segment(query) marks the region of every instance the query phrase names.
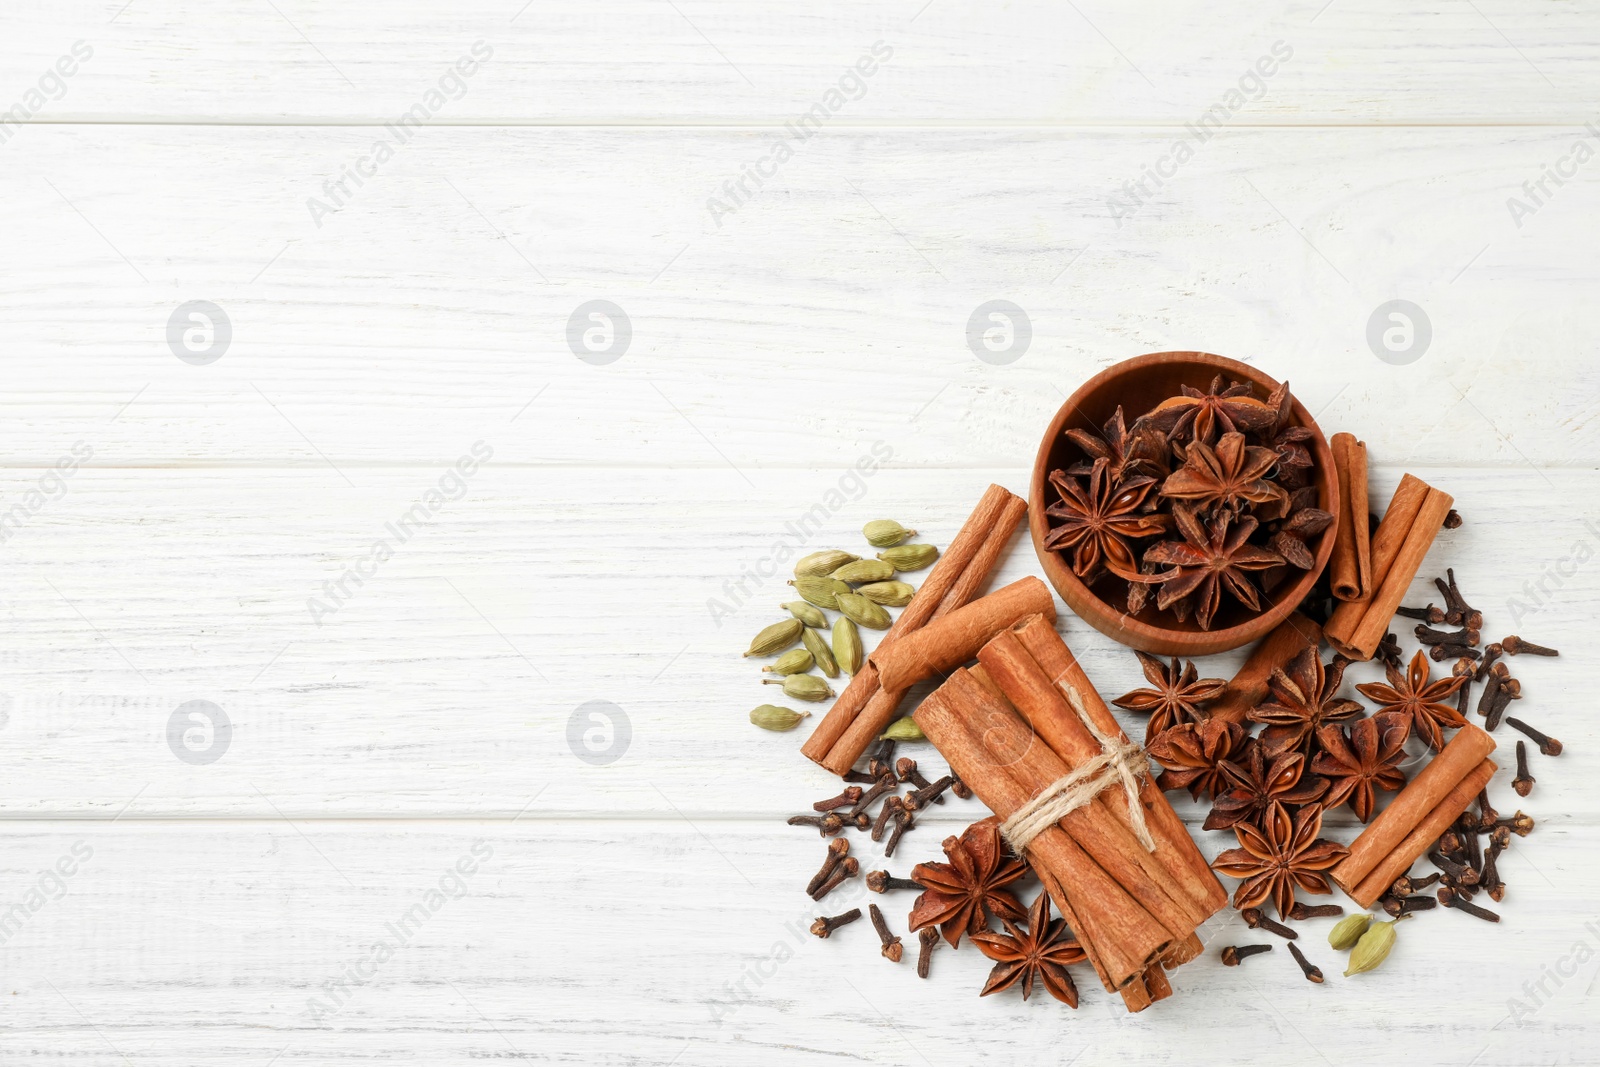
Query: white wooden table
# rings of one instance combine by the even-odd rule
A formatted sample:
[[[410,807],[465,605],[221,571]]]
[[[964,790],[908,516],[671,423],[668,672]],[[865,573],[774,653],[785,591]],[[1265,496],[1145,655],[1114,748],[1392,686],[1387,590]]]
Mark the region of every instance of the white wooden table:
[[[1600,3],[1201,3],[635,0],[322,1],[11,0],[0,20],[0,133],[4,607],[0,885],[0,1062],[162,1065],[466,1064],[496,1058],[585,1064],[1348,1063],[1593,1063],[1600,796],[1585,783],[1599,739],[1586,651],[1600,579],[1597,252]],[[1231,916],[1204,928],[1213,952],[1175,974],[1173,998],[1131,1018],[1084,973],[1082,1009],[975,994],[989,965],[971,949],[938,954],[929,983],[880,960],[865,922],[824,943],[804,934],[818,840],[780,820],[836,786],[797,755],[800,736],[759,733],[743,717],[765,694],[738,653],[786,591],[767,578],[720,621],[707,604],[758,567],[784,525],[845,489],[813,546],[854,545],[862,521],[892,515],[945,544],[988,481],[1022,491],[1039,432],[1075,383],[1122,357],[1175,347],[1232,354],[1288,379],[1325,426],[1369,441],[1380,501],[1406,469],[1454,492],[1468,525],[1440,539],[1423,574],[1453,565],[1496,636],[1513,630],[1568,650],[1562,660],[1514,663],[1528,695],[1518,712],[1567,741],[1568,756],[1535,762],[1538,832],[1509,851],[1504,924],[1435,913],[1409,925],[1384,971],[1346,982],[1316,923],[1306,940],[1330,981],[1305,984],[1282,951],[1229,971],[1213,949],[1250,936]],[[1063,631],[1108,694],[1138,682],[1133,657],[1065,615]],[[968,318],[993,299],[1021,307],[1030,339],[977,358]],[[981,810],[974,801],[929,819],[888,866],[900,874]],[[1380,359],[1368,324],[1393,299],[1421,308],[1397,327]],[[874,449],[891,457],[869,480],[846,473]],[[1020,540],[1000,579],[1037,571]]]

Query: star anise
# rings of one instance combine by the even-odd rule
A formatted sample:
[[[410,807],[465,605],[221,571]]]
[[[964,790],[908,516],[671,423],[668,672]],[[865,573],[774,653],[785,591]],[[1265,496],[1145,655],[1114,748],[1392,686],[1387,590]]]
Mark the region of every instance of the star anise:
[[[1068,468],[1067,473],[1076,476],[1091,475],[1094,460],[1103,458],[1108,461],[1110,477],[1118,482],[1130,475],[1166,476],[1169,469],[1166,437],[1152,427],[1136,428],[1131,433],[1126,427],[1123,409],[1120,405],[1103,427],[1103,437],[1080,429],[1068,429],[1065,435],[1086,454],[1087,459]]]
[[[1292,819],[1284,805],[1273,802],[1259,825],[1241,823],[1233,827],[1242,847],[1223,851],[1211,865],[1216,871],[1243,880],[1236,890],[1232,901],[1237,909],[1257,907],[1271,899],[1281,918],[1287,918],[1295,900],[1296,887],[1316,895],[1332,892],[1325,873],[1348,854],[1346,846],[1317,838],[1322,822],[1322,808],[1314,806],[1303,807]]]
[[[1284,491],[1265,478],[1278,461],[1277,455],[1269,449],[1247,445],[1243,433],[1225,433],[1214,448],[1201,441],[1195,441],[1186,450],[1185,465],[1165,480],[1159,490],[1162,496],[1187,502],[1203,515],[1217,508],[1225,508],[1238,515],[1246,505],[1264,504],[1285,497]]]
[[[1260,739],[1270,755],[1289,750],[1308,750],[1316,739],[1316,732],[1326,723],[1347,721],[1363,714],[1363,706],[1351,699],[1334,699],[1349,661],[1337,654],[1326,668],[1322,663],[1315,644],[1299,653],[1286,667],[1275,670],[1268,683],[1271,699],[1260,704],[1247,714],[1251,721],[1268,724]]]
[[[1282,555],[1287,562],[1301,570],[1309,570],[1315,565],[1315,557],[1306,543],[1309,538],[1325,530],[1333,521],[1333,517],[1329,512],[1313,507],[1303,507],[1291,514],[1274,535],[1269,543],[1272,549]]]
[[[1385,666],[1388,683],[1367,683],[1356,686],[1361,693],[1381,706],[1381,710],[1398,712],[1410,719],[1412,731],[1437,751],[1443,747],[1443,728],[1458,729],[1468,724],[1456,708],[1443,702],[1465,683],[1469,675],[1450,676],[1430,683],[1431,668],[1426,655],[1420,649],[1412,659],[1404,676],[1392,666]]]
[[[1223,761],[1219,768],[1225,781],[1226,791],[1219,791],[1212,810],[1203,825],[1203,829],[1224,829],[1242,823],[1258,823],[1274,803],[1295,806],[1312,804],[1322,796],[1328,782],[1318,776],[1306,773],[1306,757],[1298,752],[1268,753],[1258,741],[1249,745],[1244,761]]]
[[[950,863],[921,863],[914,868],[910,877],[927,888],[918,898],[909,917],[913,932],[935,924],[952,947],[958,947],[962,933],[974,934],[986,928],[986,911],[1004,919],[1020,920],[1026,914],[1013,892],[1005,887],[1019,880],[1028,869],[1021,860],[1007,855],[996,819],[987,819],[969,826],[960,837],[947,837],[942,846]]]
[[[1164,533],[1169,520],[1163,515],[1141,514],[1141,507],[1156,484],[1154,477],[1137,476],[1118,483],[1109,472],[1110,461],[1101,457],[1095,460],[1086,484],[1060,471],[1050,473],[1049,480],[1060,494],[1060,502],[1047,508],[1047,515],[1059,521],[1051,530],[1045,542],[1045,548],[1065,552],[1072,549],[1071,565],[1075,574],[1087,581],[1093,581],[1105,568],[1120,576],[1137,575],[1139,567],[1128,542]]]
[[[1242,725],[1219,719],[1208,719],[1202,722],[1178,725],[1164,731],[1147,744],[1147,752],[1164,769],[1157,779],[1157,786],[1164,791],[1187,787],[1193,799],[1209,798],[1227,786],[1227,781],[1221,766],[1222,762],[1242,756],[1249,737]]]
[[[984,996],[1007,989],[1021,981],[1024,1001],[1031,994],[1036,976],[1054,998],[1074,1008],[1078,1007],[1078,993],[1066,966],[1088,959],[1079,943],[1071,936],[1063,919],[1051,920],[1049,894],[1041,891],[1029,912],[1025,931],[1008,919],[1002,918],[1006,933],[982,931],[972,934],[972,941],[987,958],[997,961],[980,994]]]
[[[1405,785],[1406,777],[1399,764],[1404,758],[1404,743],[1410,731],[1410,720],[1398,712],[1386,712],[1354,722],[1347,734],[1337,725],[1323,726],[1319,732],[1322,751],[1313,759],[1312,770],[1329,778],[1332,784],[1322,802],[1326,810],[1345,802],[1363,823],[1370,821],[1375,803],[1375,788],[1396,792]]]
[[[1133,690],[1114,700],[1114,704],[1123,709],[1150,716],[1146,734],[1147,743],[1171,726],[1185,722],[1199,722],[1206,717],[1200,706],[1220,695],[1227,685],[1226,680],[1211,678],[1197,680],[1197,669],[1191,661],[1180,670],[1180,660],[1174,656],[1169,667],[1161,659],[1140,651],[1135,651],[1144,673],[1154,688]]]
[[[1259,432],[1273,425],[1277,416],[1277,408],[1254,398],[1249,383],[1234,383],[1225,387],[1223,377],[1218,375],[1205,393],[1186,384],[1181,387],[1181,395],[1162,402],[1143,417],[1149,426],[1166,433],[1172,441],[1213,441],[1218,432]]]
[[[1154,577],[1161,582],[1156,605],[1163,610],[1193,595],[1196,618],[1203,630],[1208,630],[1220,604],[1223,588],[1252,611],[1260,611],[1260,597],[1248,574],[1283,562],[1281,555],[1246,543],[1257,527],[1256,519],[1246,516],[1230,529],[1230,516],[1223,513],[1204,525],[1186,506],[1174,505],[1174,520],[1186,541],[1157,543],[1145,552],[1145,561],[1176,568]]]

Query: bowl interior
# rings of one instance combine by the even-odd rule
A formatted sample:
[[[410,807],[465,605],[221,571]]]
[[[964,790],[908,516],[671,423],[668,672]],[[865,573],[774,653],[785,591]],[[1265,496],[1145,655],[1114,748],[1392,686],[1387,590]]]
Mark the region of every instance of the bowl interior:
[[[1035,471],[1033,507],[1047,529],[1050,523],[1043,509],[1056,501],[1056,491],[1049,486],[1045,476],[1084,458],[1080,449],[1064,436],[1067,429],[1082,429],[1097,435],[1120,404],[1128,424],[1164,400],[1180,394],[1184,385],[1205,391],[1219,373],[1230,381],[1249,382],[1256,397],[1265,400],[1279,382],[1251,366],[1205,352],[1170,352],[1138,357],[1116,365],[1087,382],[1059,411],[1048,432]],[[1130,630],[1148,628],[1154,632],[1203,634],[1225,648],[1232,629],[1257,630],[1267,616],[1283,617],[1304,599],[1328,560],[1337,528],[1337,521],[1309,542],[1316,564],[1309,572],[1290,567],[1274,568],[1257,576],[1264,591],[1262,612],[1251,612],[1225,592],[1209,631],[1202,631],[1193,614],[1181,622],[1169,611],[1157,612],[1152,604],[1138,617],[1127,616],[1126,583],[1105,574],[1087,589],[1113,611],[1123,616],[1121,625]],[[1312,430],[1313,483],[1318,489],[1318,507],[1337,515],[1337,482],[1330,448],[1309,414],[1296,398],[1292,406],[1291,423]],[[1041,557],[1053,557],[1056,567],[1044,560],[1054,582],[1084,585],[1059,553],[1040,551]],[[1154,540],[1135,543],[1138,554]],[[1251,634],[1239,634],[1238,645],[1250,639]]]

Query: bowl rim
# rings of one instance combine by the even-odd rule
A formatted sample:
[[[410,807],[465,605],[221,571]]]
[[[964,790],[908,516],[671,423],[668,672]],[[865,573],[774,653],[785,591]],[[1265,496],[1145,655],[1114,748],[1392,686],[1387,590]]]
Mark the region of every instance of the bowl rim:
[[[1080,579],[1056,551],[1042,547],[1049,528],[1045,508],[1045,489],[1050,453],[1064,431],[1064,424],[1085,397],[1118,378],[1149,366],[1184,364],[1211,368],[1271,390],[1283,384],[1271,375],[1247,363],[1207,352],[1171,350],[1130,357],[1102,370],[1081,384],[1063,403],[1052,418],[1037,450],[1029,493],[1029,526],[1035,550],[1048,579],[1076,614],[1123,645],[1150,651],[1178,650],[1195,655],[1212,654],[1242,647],[1273,629],[1297,609],[1330,561],[1339,522],[1340,503],[1331,447],[1316,420],[1291,392],[1294,421],[1312,431],[1319,487],[1331,481],[1327,510],[1335,519],[1323,533],[1313,566],[1277,593],[1268,608],[1249,620],[1221,630],[1173,629],[1142,621],[1112,606]],[[1091,612],[1079,610],[1065,587],[1070,587],[1079,599],[1098,605],[1099,620]]]

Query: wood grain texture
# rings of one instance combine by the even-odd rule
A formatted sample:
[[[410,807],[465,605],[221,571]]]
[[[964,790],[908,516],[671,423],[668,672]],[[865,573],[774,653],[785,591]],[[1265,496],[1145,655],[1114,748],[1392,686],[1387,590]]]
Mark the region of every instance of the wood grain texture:
[[[1577,1063],[1598,1032],[1587,1005],[1600,929],[1590,898],[1600,814],[1584,754],[1597,748],[1583,641],[1600,587],[1600,398],[1592,167],[1548,178],[1594,136],[1600,5],[1489,1],[1401,10],[1374,0],[1217,5],[889,0],[751,5],[724,0],[395,3],[16,0],[0,16],[0,360],[0,557],[6,562],[0,653],[0,942],[7,952],[4,1060],[162,1067],[517,1060],[626,1065],[874,1063]],[[1511,631],[1564,648],[1562,659],[1511,662],[1527,697],[1514,711],[1567,742],[1560,760],[1535,759],[1537,831],[1504,856],[1505,924],[1440,913],[1407,925],[1385,970],[1345,982],[1315,923],[1305,941],[1329,984],[1303,984],[1283,952],[1222,969],[1219,946],[1258,940],[1226,913],[1202,927],[1208,952],[1173,976],[1174,996],[1135,1018],[1086,982],[1083,1010],[976,994],[989,965],[971,950],[938,953],[929,984],[879,959],[865,922],[824,943],[799,932],[818,911],[799,892],[823,851],[814,833],[779,822],[838,785],[797,753],[805,730],[769,736],[743,720],[769,694],[739,651],[786,597],[774,548],[791,523],[807,546],[851,545],[864,520],[892,515],[944,544],[989,481],[1022,491],[1041,429],[1078,382],[1131,354],[1192,347],[1246,359],[1289,381],[1327,431],[1349,430],[1371,445],[1377,501],[1410,469],[1455,495],[1468,524],[1437,539],[1420,575],[1452,565],[1495,636]],[[590,366],[568,345],[569,318],[596,298],[624,308],[634,336],[616,363]],[[180,363],[167,338],[175,308],[196,299],[222,307],[234,337],[212,365]],[[1398,298],[1425,309],[1433,340],[1409,366],[1381,361],[1367,339],[1375,310]],[[1001,298],[1025,309],[1033,339],[1014,363],[981,360],[967,336],[976,308]],[[418,930],[326,1019],[309,1010],[434,888],[443,893]],[[1142,684],[1134,657],[1066,615],[1065,637],[1108,696]],[[981,810],[973,801],[930,811],[887,868],[902,875]],[[755,186],[788,122],[838,89],[827,123]],[[1228,95],[1279,40],[1293,53],[1231,108]],[[893,51],[856,93],[844,72],[880,40]],[[494,51],[458,90],[441,80],[479,40]],[[1019,541],[993,583],[1038,573]],[[48,74],[80,40],[92,53],[60,84]],[[91,852],[61,887],[44,875],[77,847]],[[1203,142],[1186,129],[1215,104],[1229,110]],[[1508,736],[1495,801],[1513,810]],[[1202,673],[1231,676],[1240,654],[1205,659]],[[385,129],[421,103],[428,129]],[[1232,837],[1197,833],[1208,856]]]
[[[1590,59],[1600,39],[1600,11],[1590,2],[1530,5],[1498,0],[1403,10],[1376,0],[1249,1],[1224,7],[1182,0],[1136,5],[1019,0],[999,6],[918,0],[748,4],[724,0],[538,0],[469,0],[447,6],[400,0],[376,15],[362,5],[296,0],[221,5],[147,0],[21,0],[13,6],[0,60],[20,92],[76,40],[89,41],[96,53],[41,118],[63,120],[306,122],[363,120],[405,112],[477,41],[488,42],[495,55],[444,110],[445,122],[780,122],[812,106],[875,41],[895,52],[862,96],[843,105],[838,120],[871,123],[1003,123],[1189,122],[1234,88],[1277,43],[1291,57],[1260,83],[1244,82],[1240,118],[1267,123],[1581,122],[1594,116],[1599,78]]]

